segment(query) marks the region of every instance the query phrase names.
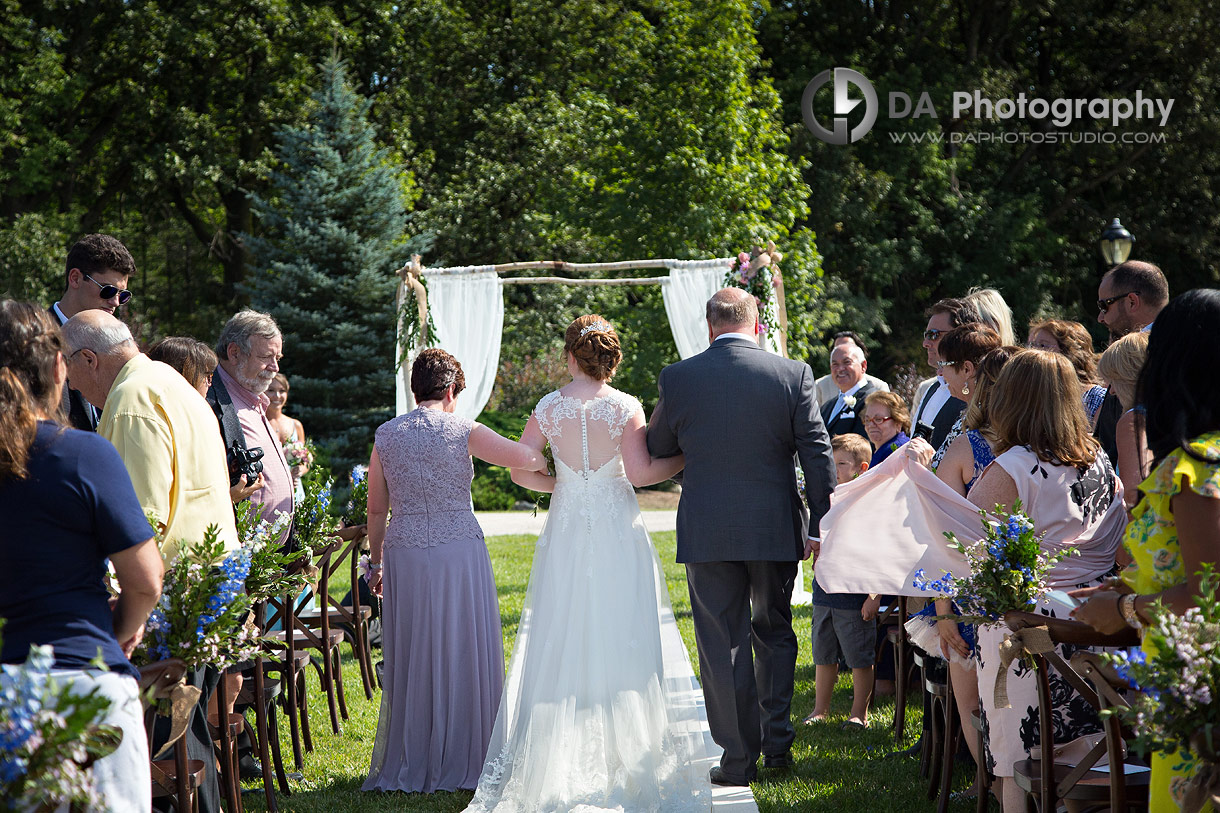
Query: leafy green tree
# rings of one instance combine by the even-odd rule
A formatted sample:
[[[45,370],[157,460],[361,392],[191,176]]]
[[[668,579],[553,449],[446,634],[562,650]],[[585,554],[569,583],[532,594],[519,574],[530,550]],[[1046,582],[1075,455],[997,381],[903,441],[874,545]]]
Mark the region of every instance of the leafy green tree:
[[[374,429],[392,415],[394,366],[394,294],[406,219],[405,210],[412,188],[409,177],[388,159],[367,119],[370,102],[355,92],[337,55],[321,65],[321,87],[314,93],[306,124],[280,128],[276,151],[279,167],[271,174],[272,192],[267,198],[255,196],[253,203],[260,227],[259,234],[243,236],[253,262],[246,286],[253,306],[274,316],[284,335],[284,372],[291,378],[294,407],[310,434],[329,447],[335,464],[345,468],[366,458]]]

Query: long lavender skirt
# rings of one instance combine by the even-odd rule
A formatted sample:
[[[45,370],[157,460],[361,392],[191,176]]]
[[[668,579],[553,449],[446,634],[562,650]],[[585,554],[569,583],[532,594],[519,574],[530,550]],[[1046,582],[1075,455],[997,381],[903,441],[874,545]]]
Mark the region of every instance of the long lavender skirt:
[[[502,637],[497,594],[488,553],[483,539],[472,538],[427,548],[387,547],[384,552],[383,652],[386,664],[378,727],[368,778],[361,789],[431,792],[439,790],[473,789],[477,786],[501,698],[504,673]]]

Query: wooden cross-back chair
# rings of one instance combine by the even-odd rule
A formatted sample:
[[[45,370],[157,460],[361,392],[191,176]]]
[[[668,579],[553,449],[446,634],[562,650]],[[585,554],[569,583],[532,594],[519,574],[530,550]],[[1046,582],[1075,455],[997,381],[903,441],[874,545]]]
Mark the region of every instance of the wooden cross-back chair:
[[[1037,653],[1025,651],[1035,662],[1039,713],[1040,743],[1037,758],[1017,761],[1014,765],[1014,782],[1027,793],[1027,808],[1052,813],[1061,800],[1070,800],[1087,810],[1119,809],[1113,802],[1112,782],[1121,782],[1126,785],[1120,797],[1139,796],[1141,785],[1146,799],[1148,778],[1147,771],[1129,774],[1123,766],[1121,742],[1106,733],[1074,766],[1055,762],[1065,744],[1054,741],[1053,710],[1049,675],[1052,668],[1099,713],[1105,706],[1095,687],[1055,651]],[[1068,619],[1057,619],[1035,613],[1015,611],[1004,614],[1004,622],[1014,631],[1045,626],[1053,643],[1087,647],[1125,647],[1139,644],[1136,630],[1126,630],[1113,635],[1104,635],[1085,624]],[[1104,756],[1107,760],[1107,770],[1094,769]],[[1077,664],[1089,661],[1072,657]],[[1112,746],[1116,753],[1108,753]]]
[[[182,659],[172,658],[140,667],[139,689],[141,698],[145,705],[145,726],[150,754],[151,792],[152,798],[168,798],[179,813],[198,810],[198,789],[204,780],[205,764],[202,760],[188,760],[184,735],[173,746],[173,759],[153,760],[153,736],[156,714],[156,701],[169,698],[170,694],[182,681],[188,668]]]

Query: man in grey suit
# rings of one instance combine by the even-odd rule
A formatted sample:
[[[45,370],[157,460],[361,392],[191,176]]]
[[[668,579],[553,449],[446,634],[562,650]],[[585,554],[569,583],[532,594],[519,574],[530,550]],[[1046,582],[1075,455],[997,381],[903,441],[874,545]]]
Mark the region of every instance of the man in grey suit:
[[[710,771],[713,784],[745,785],[755,778],[760,753],[766,767],[789,767],[795,734],[790,717],[797,649],[790,604],[798,561],[809,556],[820,518],[827,509],[836,478],[829,441],[814,398],[814,378],[808,365],[767,353],[755,341],[758,313],[754,297],[735,287],[718,291],[706,305],[711,345],[705,352],[665,368],[658,378],[659,399],[647,435],[650,454],[661,457],[684,453],[683,491],[677,515],[677,561],[686,565],[707,712],[713,740],[725,750],[720,765]],[[805,472],[809,512],[796,488],[794,456]]]

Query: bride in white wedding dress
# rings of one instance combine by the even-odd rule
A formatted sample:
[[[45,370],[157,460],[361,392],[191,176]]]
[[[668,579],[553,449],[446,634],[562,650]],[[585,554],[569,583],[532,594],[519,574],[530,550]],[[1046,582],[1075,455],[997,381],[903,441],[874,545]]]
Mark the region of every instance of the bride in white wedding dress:
[[[513,470],[513,479],[531,490],[554,491],[546,523],[537,543],[532,572],[501,702],[478,787],[468,811],[504,813],[624,811],[709,811],[712,802],[708,773],[715,747],[708,732],[703,698],[675,622],[657,555],[643,524],[633,487],[666,480],[682,467],[682,458],[651,460],[646,450],[644,413],[638,400],[607,385],[622,355],[616,334],[601,316],[583,316],[569,326],[564,343],[573,382],[539,401],[527,425],[521,442],[540,450],[550,441],[557,476]]]

